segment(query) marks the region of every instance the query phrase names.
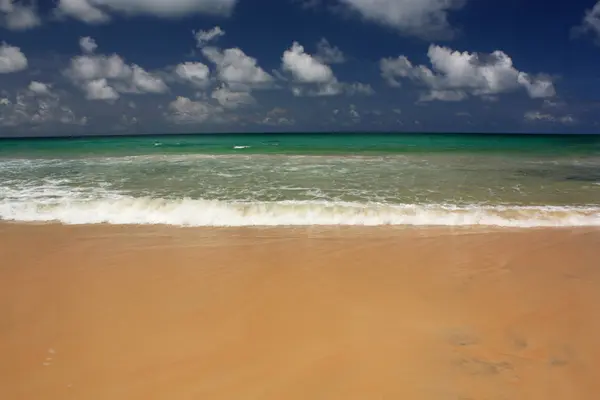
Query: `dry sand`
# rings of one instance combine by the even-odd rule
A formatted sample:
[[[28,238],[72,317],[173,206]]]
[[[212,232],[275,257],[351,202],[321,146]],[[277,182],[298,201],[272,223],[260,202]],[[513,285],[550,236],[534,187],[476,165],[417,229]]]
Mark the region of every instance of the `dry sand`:
[[[183,229],[163,227],[78,226],[0,224],[0,400],[131,399],[425,399],[596,400],[600,394],[600,231],[592,229],[530,230],[421,229],[362,228],[350,229]]]

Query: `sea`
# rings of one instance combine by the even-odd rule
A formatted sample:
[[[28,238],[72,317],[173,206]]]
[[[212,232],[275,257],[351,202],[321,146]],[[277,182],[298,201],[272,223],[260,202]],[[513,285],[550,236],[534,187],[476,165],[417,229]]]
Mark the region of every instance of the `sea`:
[[[55,222],[66,224],[162,224],[180,226],[299,226],[322,225],[464,226],[541,227],[600,226],[600,135],[394,134],[361,133],[357,134],[296,133],[291,134],[214,134],[145,136],[14,139],[0,139],[0,221]]]

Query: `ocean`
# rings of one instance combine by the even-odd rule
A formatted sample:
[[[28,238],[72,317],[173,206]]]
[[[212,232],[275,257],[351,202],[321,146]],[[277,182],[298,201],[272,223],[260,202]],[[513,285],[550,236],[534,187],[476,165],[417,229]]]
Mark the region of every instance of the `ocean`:
[[[162,224],[182,226],[237,226],[384,225],[545,227],[550,226],[600,226],[600,136],[582,135],[364,134],[261,134],[61,138],[0,140],[0,219],[7,221],[40,222],[60,222],[66,224]]]

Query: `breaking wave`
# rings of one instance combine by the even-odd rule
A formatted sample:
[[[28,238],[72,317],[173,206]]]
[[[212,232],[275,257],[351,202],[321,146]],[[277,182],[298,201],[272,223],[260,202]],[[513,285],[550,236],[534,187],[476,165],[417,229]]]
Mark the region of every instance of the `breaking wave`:
[[[0,202],[0,219],[27,222],[58,222],[66,224],[160,224],[182,226],[212,226],[216,227],[239,226],[277,226],[344,225],[367,226],[392,225],[448,226],[550,227],[573,226],[600,226],[600,207],[498,206],[473,205],[469,206],[367,203],[303,201],[261,202],[242,202],[184,199],[162,199],[122,197],[112,198],[80,200],[66,200],[40,203],[39,201],[8,199]]]

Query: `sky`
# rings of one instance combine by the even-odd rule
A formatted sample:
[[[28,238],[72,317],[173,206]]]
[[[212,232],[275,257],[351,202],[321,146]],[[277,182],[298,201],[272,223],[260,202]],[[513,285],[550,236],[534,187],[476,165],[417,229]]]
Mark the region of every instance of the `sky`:
[[[0,0],[0,136],[42,136],[46,135],[247,132],[395,131],[410,132],[531,132],[600,133],[600,0],[545,1],[541,0]]]

